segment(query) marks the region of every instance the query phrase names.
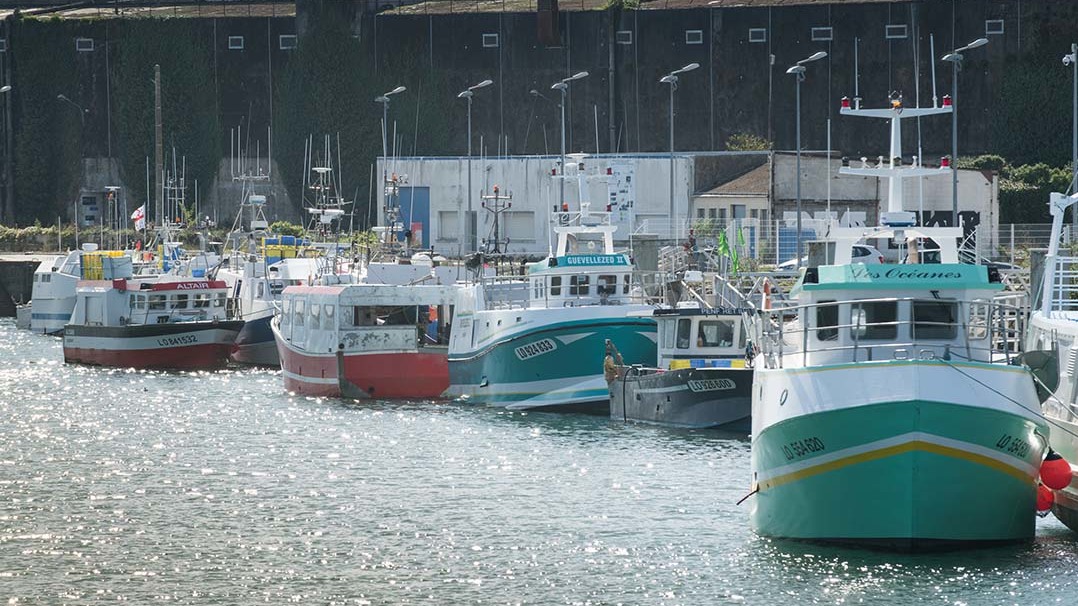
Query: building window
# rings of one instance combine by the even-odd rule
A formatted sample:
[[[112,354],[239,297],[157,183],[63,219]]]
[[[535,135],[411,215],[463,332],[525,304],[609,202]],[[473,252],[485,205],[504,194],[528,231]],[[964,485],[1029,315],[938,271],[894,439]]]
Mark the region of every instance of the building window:
[[[228,50],[244,50],[244,36],[228,36]]]
[[[886,39],[907,39],[907,25],[903,24],[899,24],[897,25],[886,25],[885,30],[885,35]]]
[[[767,41],[767,28],[750,28],[748,35],[750,43],[763,43]]]
[[[460,230],[460,222],[461,218],[456,211],[438,211],[438,218],[439,222],[438,229],[438,240],[443,241],[455,241],[458,239]]]
[[[502,231],[501,238],[507,238],[510,242],[517,241],[535,241],[535,213],[532,211],[513,211],[503,213]]]
[[[94,40],[91,38],[75,38],[76,52],[92,52],[94,49]]]
[[[1000,19],[994,20],[985,20],[985,31],[986,35],[1004,35],[1004,20]]]
[[[713,219],[717,218],[716,208],[709,208],[708,211],[708,217],[709,219]]]
[[[703,208],[698,208],[697,211],[697,218],[701,219],[705,218],[705,209]]]
[[[698,45],[703,44],[703,34],[702,30],[685,30],[685,45]]]
[[[812,41],[832,41],[833,37],[833,31],[831,27],[813,27],[811,30],[811,37]]]
[[[482,36],[482,46],[485,48],[495,48],[499,46],[499,34],[495,33],[484,33]]]
[[[617,44],[626,45],[631,45],[633,42],[633,32],[630,30],[618,30],[615,35],[615,40]]]
[[[279,50],[291,50],[296,48],[297,44],[297,36],[293,34],[284,34],[279,36]]]

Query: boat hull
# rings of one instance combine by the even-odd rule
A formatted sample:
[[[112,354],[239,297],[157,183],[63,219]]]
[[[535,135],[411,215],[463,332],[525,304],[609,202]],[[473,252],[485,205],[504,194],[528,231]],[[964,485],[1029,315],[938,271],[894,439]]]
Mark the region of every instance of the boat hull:
[[[237,336],[234,350],[231,357],[233,361],[244,364],[273,367],[280,367],[280,359],[270,325],[273,315],[269,314],[264,317],[246,321]]]
[[[48,334],[61,334],[69,322],[76,303],[76,298],[74,294],[74,286],[72,286],[72,296],[60,297],[39,297],[32,300],[31,307],[30,330],[35,333]]]
[[[239,320],[214,322],[192,322],[111,327],[107,326],[86,326],[69,324],[64,330],[63,345],[65,362],[93,365],[130,368],[187,370],[220,368],[227,363],[234,341],[242,324]]]
[[[422,348],[417,351],[390,351],[313,354],[294,348],[275,331],[277,347],[286,390],[302,395],[318,397],[343,397],[357,399],[377,398],[382,399],[439,399],[450,383],[446,349],[437,347]]]
[[[652,319],[621,316],[564,321],[556,324],[538,324],[533,330],[521,330],[472,353],[451,356],[449,361],[450,387],[446,395],[452,397],[465,397],[469,402],[522,410],[533,409],[588,412],[609,415],[609,390],[602,372],[606,340],[610,338],[622,355],[625,364],[654,365],[656,358],[656,325]]]
[[[753,494],[750,518],[753,529],[763,536],[833,542],[912,551],[978,546],[1028,540],[1034,536],[1037,471],[1046,447],[1047,427],[1032,414],[983,387],[988,385],[1035,410],[1036,396],[1027,373],[1023,369],[982,364],[962,364],[960,370],[981,383],[970,384],[942,362],[891,362],[795,370],[757,370],[759,395],[753,406]]]
[[[1060,370],[1059,383],[1052,396],[1041,405],[1050,428],[1050,439],[1053,449],[1072,465],[1072,478],[1078,458],[1078,417],[1072,405],[1078,401],[1078,373],[1071,360],[1078,362],[1078,330],[1074,320],[1066,314],[1060,313],[1053,317],[1046,317],[1042,311],[1036,311],[1031,315],[1027,337],[1027,351],[1041,349],[1056,348]],[[1054,493],[1053,515],[1073,531],[1078,532],[1078,483],[1072,480],[1071,485]]]
[[[700,368],[635,374],[632,368],[610,384],[610,415],[613,420],[630,421],[692,429],[715,428],[747,433],[750,429],[752,369]]]

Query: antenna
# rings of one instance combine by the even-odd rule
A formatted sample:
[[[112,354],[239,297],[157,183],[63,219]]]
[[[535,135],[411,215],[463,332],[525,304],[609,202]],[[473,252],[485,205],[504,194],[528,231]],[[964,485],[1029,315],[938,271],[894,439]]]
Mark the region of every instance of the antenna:
[[[930,56],[934,59],[930,61],[931,69],[932,91],[932,103],[933,107],[938,107],[938,102],[936,84],[935,59],[936,56],[934,48],[934,35],[930,33]]]
[[[860,99],[859,90],[859,58],[858,54],[859,38],[855,36],[854,41],[854,85],[855,101]]]

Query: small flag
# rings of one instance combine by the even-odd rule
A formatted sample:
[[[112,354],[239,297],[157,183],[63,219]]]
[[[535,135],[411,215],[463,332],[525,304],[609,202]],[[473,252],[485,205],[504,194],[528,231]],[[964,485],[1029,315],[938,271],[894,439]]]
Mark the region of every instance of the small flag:
[[[719,232],[717,242],[716,251],[719,255],[724,256],[728,256],[730,252],[726,235],[725,230]]]
[[[738,246],[744,247],[746,244],[742,227],[738,225],[737,232],[737,238]]]
[[[130,218],[134,221],[135,225],[135,229],[140,230],[145,228],[145,204],[136,209],[132,214]]]

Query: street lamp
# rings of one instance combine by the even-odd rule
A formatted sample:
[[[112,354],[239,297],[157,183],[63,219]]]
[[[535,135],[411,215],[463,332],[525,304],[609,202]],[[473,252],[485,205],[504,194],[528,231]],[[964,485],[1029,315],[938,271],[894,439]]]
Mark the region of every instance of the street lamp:
[[[948,61],[952,63],[952,92],[951,96],[952,112],[952,152],[951,156],[952,172],[952,226],[959,227],[958,220],[958,180],[957,157],[957,80],[963,58],[962,52],[983,46],[988,43],[987,38],[980,38],[962,47],[958,48],[942,57],[942,61]]]
[[[674,94],[677,88],[679,79],[678,74],[689,72],[698,68],[700,64],[693,62],[664,76],[658,82],[670,84],[669,123],[670,167],[670,197],[669,208],[673,237],[677,239],[677,220],[674,191],[675,185],[674,134]]]
[[[560,91],[561,95],[561,99],[559,104],[561,119],[561,128],[560,159],[562,176],[564,177],[565,171],[565,154],[566,150],[565,133],[565,103],[569,83],[573,81],[581,79],[589,75],[588,71],[581,71],[552,85],[550,89]],[[565,201],[564,200],[564,178],[562,178],[560,184],[560,195],[559,202],[560,208],[564,208]]]
[[[14,223],[14,216],[13,201],[14,195],[12,173],[12,155],[13,143],[10,102],[12,87],[11,85],[5,85],[0,88],[0,94],[4,94],[3,106],[4,112],[4,150],[3,183],[4,187],[3,198],[3,203],[0,207],[0,221]]]
[[[1078,44],[1072,43],[1071,48],[1071,53],[1065,55],[1062,59],[1063,64],[1072,68],[1073,89],[1072,100],[1072,180],[1070,189],[1071,193],[1078,191]],[[1076,214],[1076,223],[1078,223],[1078,214]]]
[[[383,104],[382,140],[383,146],[383,192],[384,189],[388,163],[388,144],[387,140],[388,132],[388,109],[391,96],[407,91],[405,86],[399,86],[382,95],[375,98],[374,101]],[[389,233],[393,233],[395,225],[386,225],[390,229]],[[388,208],[389,200],[383,200],[383,206]]]
[[[827,57],[827,52],[819,51],[809,57],[799,61],[785,72],[795,76],[796,86],[796,219],[796,267],[800,269],[803,249],[802,236],[802,210],[801,187],[801,137],[800,114],[800,84],[805,80],[806,64]]]
[[[467,182],[467,221],[460,219],[461,237],[466,237],[470,252],[474,252],[476,248],[475,235],[471,228],[472,206],[472,169],[471,165],[472,151],[472,133],[471,118],[472,98],[475,90],[489,86],[494,82],[490,79],[486,79],[459,93],[456,97],[467,99],[467,136],[468,158],[467,169],[468,173]]]
[[[62,94],[58,94],[57,97],[58,100],[64,101],[72,105],[76,108],[80,110],[80,120],[84,125],[85,119],[85,115],[89,110],[84,108],[78,104],[73,101],[69,98]]]

